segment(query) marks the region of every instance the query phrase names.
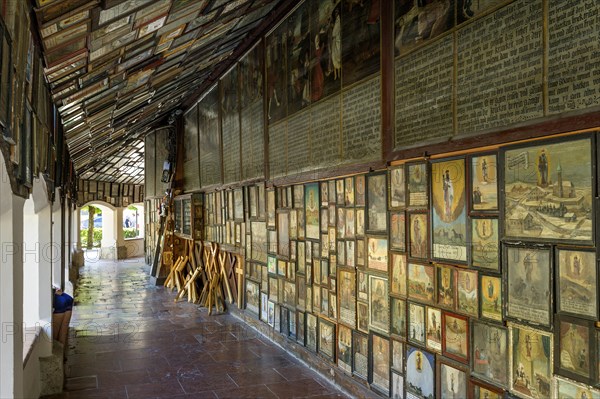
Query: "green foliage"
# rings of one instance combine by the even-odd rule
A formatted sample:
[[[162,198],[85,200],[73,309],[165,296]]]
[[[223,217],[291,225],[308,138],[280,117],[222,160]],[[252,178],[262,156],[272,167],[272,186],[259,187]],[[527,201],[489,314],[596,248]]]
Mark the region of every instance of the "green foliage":
[[[92,247],[98,248],[101,246],[102,234],[102,229],[100,228],[95,228],[93,232],[93,245]],[[80,234],[81,244],[83,248],[88,247],[88,230],[86,229],[87,230],[82,230],[81,229]]]
[[[124,237],[125,239],[134,238],[138,238],[139,232],[139,230],[135,228],[125,228],[123,229]]]

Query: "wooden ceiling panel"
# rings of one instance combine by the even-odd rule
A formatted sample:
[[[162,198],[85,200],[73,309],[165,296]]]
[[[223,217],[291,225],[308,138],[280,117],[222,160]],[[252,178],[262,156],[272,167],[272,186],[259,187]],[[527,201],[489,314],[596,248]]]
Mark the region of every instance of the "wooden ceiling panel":
[[[247,36],[257,37],[256,29],[261,29],[261,35],[269,28],[260,22],[276,8],[282,14],[293,7],[293,2],[281,0],[35,0],[34,11],[38,24],[45,64],[44,72],[64,126],[67,142],[78,174],[91,179],[110,176],[113,181],[125,180],[139,182],[143,180],[143,137],[150,128],[178,108],[210,80],[214,80],[213,71],[223,69],[234,62],[232,58],[240,44],[248,46]]]

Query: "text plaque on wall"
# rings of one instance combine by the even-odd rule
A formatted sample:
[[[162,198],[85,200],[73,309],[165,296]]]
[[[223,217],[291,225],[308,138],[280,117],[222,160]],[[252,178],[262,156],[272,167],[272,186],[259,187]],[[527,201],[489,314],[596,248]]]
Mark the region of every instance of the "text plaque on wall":
[[[549,51],[548,74],[548,99],[549,105],[548,112],[551,114],[587,108],[600,105],[600,64],[598,60],[600,52],[600,42],[597,28],[600,24],[600,5],[599,1],[549,1]]]
[[[381,108],[380,104],[381,92],[381,81],[378,74],[376,77],[355,86],[346,91],[342,95],[342,119],[343,153],[342,158],[345,162],[375,160],[380,158],[381,154]]]
[[[458,31],[458,66],[457,105],[458,135],[467,135],[498,126],[504,126],[543,116],[542,88],[543,84],[543,40],[542,36],[543,18],[542,2],[519,0],[504,7],[474,23],[464,27]]]
[[[221,183],[221,172],[222,168],[221,161],[221,150],[220,152],[221,141],[218,116],[219,117],[218,106],[219,108],[218,95],[218,91],[214,89],[206,95],[198,105],[199,113],[200,158],[201,184],[204,187],[216,184]]]
[[[288,119],[288,124],[287,128],[288,136],[288,142],[287,146],[288,150],[287,156],[288,162],[288,174],[298,173],[310,169],[309,138],[310,121],[308,112],[302,112],[296,114]]]
[[[286,122],[281,122],[274,125],[269,126],[269,169],[270,177],[272,178],[285,176],[287,172],[286,156],[287,126]]]
[[[240,141],[239,118],[238,113],[231,113],[223,116],[222,123],[223,151],[224,182],[227,183],[241,180],[240,159]]]
[[[406,148],[416,144],[421,145],[427,142],[438,142],[451,136],[453,130],[452,111],[453,49],[452,36],[449,35],[434,44],[424,47],[405,57],[396,59],[395,74],[395,141],[394,145],[396,149]]]
[[[335,95],[311,107],[311,137],[310,141],[311,153],[311,164],[315,167],[324,167],[338,165],[340,161],[340,148],[341,112],[340,95]]]
[[[247,107],[242,109],[241,114],[242,153],[242,178],[246,179],[262,177],[264,174],[263,164],[264,154],[264,133],[263,104],[261,100],[253,103]]]

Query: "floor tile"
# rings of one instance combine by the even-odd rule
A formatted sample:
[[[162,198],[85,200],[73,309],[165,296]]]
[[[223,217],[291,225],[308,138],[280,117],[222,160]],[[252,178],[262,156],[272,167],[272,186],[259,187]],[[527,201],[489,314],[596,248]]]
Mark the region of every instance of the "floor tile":
[[[344,397],[340,392],[324,383],[319,383],[320,377],[257,332],[230,315],[208,315],[207,310],[184,301],[174,302],[175,292],[151,285],[149,281],[149,267],[140,260],[87,262],[80,272],[80,278],[75,294],[76,305],[72,317],[65,373],[68,378],[65,392],[44,399],[145,399],[158,398],[183,399],[252,398],[282,398],[308,396],[328,398]]]

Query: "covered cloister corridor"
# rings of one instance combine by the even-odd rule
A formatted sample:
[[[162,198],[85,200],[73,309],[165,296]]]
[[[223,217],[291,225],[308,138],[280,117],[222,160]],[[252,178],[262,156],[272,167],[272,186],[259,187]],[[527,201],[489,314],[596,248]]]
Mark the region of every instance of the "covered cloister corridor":
[[[345,396],[296,359],[230,314],[208,316],[207,309],[184,301],[174,302],[175,295],[162,286],[158,287],[149,283],[149,267],[141,258],[118,261],[87,259],[74,292],[75,304],[66,354],[65,373],[65,392],[45,398],[111,398],[115,399],[186,398],[284,398],[296,397],[317,398],[333,398]]]

